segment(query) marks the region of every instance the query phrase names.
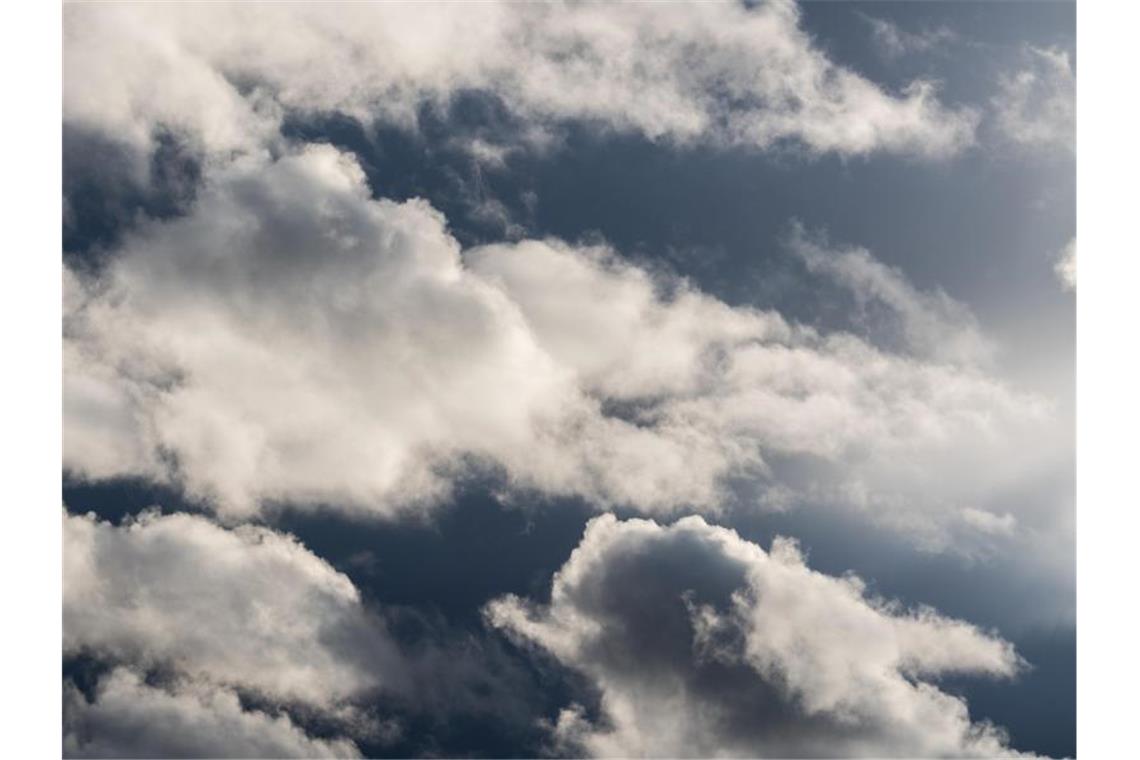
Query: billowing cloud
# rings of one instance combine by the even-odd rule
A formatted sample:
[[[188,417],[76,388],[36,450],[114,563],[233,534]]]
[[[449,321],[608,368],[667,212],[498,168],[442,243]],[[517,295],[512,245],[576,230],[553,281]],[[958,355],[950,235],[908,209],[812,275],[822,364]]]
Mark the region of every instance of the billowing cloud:
[[[1005,678],[1017,674],[1022,662],[1008,643],[965,622],[946,618],[929,609],[910,610],[868,595],[858,577],[829,577],[810,570],[793,542],[777,537],[769,552],[695,516],[665,527],[646,520],[619,521],[607,514],[590,522],[582,541],[554,578],[549,605],[534,604],[510,595],[494,601],[485,610],[486,619],[524,646],[533,646],[588,677],[601,695],[597,716],[580,705],[569,705],[551,731],[564,751],[604,756],[948,757],[955,756],[993,757],[1012,754],[1000,729],[971,722],[964,701],[939,689],[934,679],[952,673]]]
[[[90,516],[64,515],[64,654],[83,654],[142,667],[168,667],[202,682],[255,691],[277,701],[301,701],[324,709],[398,679],[400,664],[381,621],[365,609],[352,582],[288,536],[248,525],[227,530],[199,516],[144,514],[119,528]],[[112,684],[123,689],[130,685],[120,678]]]
[[[609,249],[533,240],[461,251],[440,214],[423,201],[373,200],[354,159],[327,146],[311,146],[272,162],[249,158],[209,173],[196,205],[186,217],[148,224],[128,237],[97,278],[67,273],[65,467],[78,476],[136,475],[174,482],[229,517],[247,516],[275,503],[319,504],[387,516],[437,503],[471,468],[496,468],[515,490],[585,498],[651,512],[719,509],[734,482],[746,476],[821,500],[855,504],[900,527],[937,535],[943,522],[992,486],[1023,474],[1024,457],[993,454],[1038,431],[1049,410],[1040,399],[1014,391],[966,361],[982,343],[974,323],[947,298],[920,293],[862,251],[821,260],[828,271],[900,315],[910,345],[891,353],[847,333],[824,334],[757,309],[730,307],[681,281],[628,264]]]
[[[799,26],[799,10],[791,0],[772,0],[752,6],[734,2],[667,5],[482,3],[450,5],[377,3],[338,6],[334,14],[318,4],[76,5],[66,8],[64,118],[70,125],[106,132],[145,148],[157,129],[184,134],[213,156],[256,150],[275,141],[284,112],[338,112],[369,122],[378,119],[412,125],[422,104],[443,104],[460,91],[490,92],[526,125],[525,132],[541,142],[559,122],[577,121],[679,144],[698,142],[766,148],[789,140],[813,151],[857,155],[882,150],[932,157],[949,155],[972,142],[977,114],[940,105],[931,82],[916,81],[894,94],[828,59]]]
[[[992,103],[996,124],[1002,135],[1016,145],[1030,149],[1074,151],[1076,134],[1076,76],[1069,54],[1062,50],[1029,46],[1023,53],[1024,66],[998,79],[999,90]]]
[[[129,668],[116,668],[98,682],[94,700],[89,702],[74,685],[64,684],[64,757],[137,757],[141,758],[184,757],[308,758],[321,757],[361,757],[358,748],[349,740],[322,740],[309,737],[286,716],[271,716],[262,712],[243,709],[236,693],[223,687],[199,682],[183,682],[168,688],[149,685]]]

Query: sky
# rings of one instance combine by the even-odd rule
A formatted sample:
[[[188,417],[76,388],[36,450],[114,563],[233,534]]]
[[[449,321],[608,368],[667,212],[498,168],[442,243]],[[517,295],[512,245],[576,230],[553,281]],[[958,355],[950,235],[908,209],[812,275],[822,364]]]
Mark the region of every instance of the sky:
[[[71,4],[64,7],[63,190],[64,195],[63,736],[65,756],[762,756],[1075,756],[1074,400],[1075,192],[1075,7],[1061,3],[804,3],[745,4],[517,5]]]

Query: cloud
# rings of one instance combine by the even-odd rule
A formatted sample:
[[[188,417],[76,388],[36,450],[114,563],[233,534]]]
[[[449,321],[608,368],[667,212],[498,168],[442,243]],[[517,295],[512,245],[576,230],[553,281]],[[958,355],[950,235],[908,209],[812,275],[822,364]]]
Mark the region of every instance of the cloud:
[[[532,646],[586,676],[602,695],[596,717],[579,705],[568,706],[551,730],[564,751],[603,756],[911,756],[999,756],[1012,754],[1001,731],[988,724],[972,723],[963,700],[939,689],[935,679],[953,673],[989,677],[1013,677],[1023,665],[1010,644],[967,623],[942,617],[930,609],[905,610],[895,603],[867,596],[858,577],[833,578],[810,570],[793,542],[777,537],[769,552],[695,516],[665,527],[646,520],[620,521],[606,514],[591,521],[581,542],[554,578],[549,605],[534,604],[510,595],[497,599],[484,609],[487,620],[524,646]]]
[[[998,79],[998,93],[991,102],[997,127],[1002,135],[1015,145],[1028,149],[1073,152],[1075,148],[1076,126],[1076,80],[1074,68],[1068,53],[1059,49],[1027,46],[1022,53],[1023,67]]]
[[[986,533],[1007,535],[1014,532],[1016,525],[1016,519],[1010,514],[997,515],[990,512],[967,507],[962,510],[961,519],[968,525],[975,529]]]
[[[992,357],[996,347],[984,335],[970,310],[941,291],[923,292],[915,288],[900,271],[875,259],[867,249],[856,247],[831,247],[825,237],[811,235],[796,222],[789,238],[789,246],[811,272],[829,277],[854,295],[858,307],[864,311],[875,304],[886,308],[885,319],[890,320],[904,345],[916,354],[936,360],[966,364],[984,363]]]
[[[220,686],[252,690],[278,702],[296,701],[327,709],[398,679],[402,667],[381,620],[365,609],[352,582],[287,535],[248,525],[228,530],[198,516],[145,513],[120,528],[88,516],[64,515],[63,646],[65,654],[87,654],[140,667],[170,667],[196,680]]]
[[[1071,291],[1076,290],[1077,278],[1076,241],[1075,236],[1062,250],[1054,265],[1054,272],[1064,289]]]
[[[214,4],[206,6],[74,5],[65,9],[64,122],[117,136],[145,149],[157,128],[185,134],[212,156],[257,152],[276,143],[284,113],[341,113],[368,123],[378,119],[411,127],[423,105],[441,105],[462,91],[490,92],[527,125],[528,140],[544,142],[560,122],[581,122],[674,144],[708,143],[768,148],[791,140],[814,153],[864,155],[875,150],[942,158],[972,143],[978,115],[969,109],[948,109],[938,102],[933,83],[919,80],[894,94],[828,59],[799,26],[799,9],[790,0],[775,0],[750,7],[739,3],[680,4],[671,6],[483,3],[440,6],[378,3],[339,7],[334,15],[306,4]]]
[[[261,758],[361,757],[354,743],[343,739],[327,740],[310,738],[286,716],[274,717],[262,712],[243,709],[236,693],[223,687],[203,683],[185,682],[168,689],[149,685],[133,671],[120,667],[113,670],[99,681],[94,700],[89,702],[77,688],[69,684],[64,687],[64,728],[63,757],[240,757]]]
[[[248,158],[209,173],[188,216],[149,224],[127,236],[98,277],[68,273],[65,291],[65,467],[77,477],[132,475],[167,481],[215,507],[227,519],[242,519],[277,504],[326,505],[372,515],[417,514],[443,500],[469,472],[499,471],[514,494],[580,496],[600,506],[625,505],[648,513],[715,512],[732,496],[731,484],[747,477],[813,500],[856,505],[889,524],[938,537],[941,524],[996,484],[1020,477],[1034,449],[1012,443],[1040,433],[1049,411],[1043,400],[1011,389],[966,360],[983,343],[968,313],[944,296],[921,293],[865,253],[843,252],[819,265],[898,315],[909,344],[891,353],[854,336],[789,323],[776,313],[726,305],[678,279],[629,264],[610,249],[540,239],[461,250],[439,213],[423,201],[373,200],[354,159],[327,146],[310,146],[272,161]]]
[[[957,35],[951,30],[945,27],[941,27],[914,32],[906,30],[891,21],[860,12],[856,14],[868,25],[880,52],[889,60],[911,54],[927,52],[957,39]]]
[[[143,513],[116,526],[89,515],[64,515],[63,650],[65,658],[104,672],[84,694],[75,687],[85,679],[65,679],[64,728],[67,756],[359,756],[358,751],[465,753],[463,727],[474,721],[491,724],[487,737],[499,732],[526,743],[538,735],[532,722],[543,698],[530,671],[487,631],[459,630],[419,609],[369,605],[349,579],[288,535],[248,524],[227,529],[200,515]]]

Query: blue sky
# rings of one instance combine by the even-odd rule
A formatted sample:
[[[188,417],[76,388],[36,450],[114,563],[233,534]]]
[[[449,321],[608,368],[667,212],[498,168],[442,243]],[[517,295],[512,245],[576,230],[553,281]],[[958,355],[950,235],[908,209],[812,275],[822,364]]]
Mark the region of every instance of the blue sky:
[[[1009,750],[1075,756],[1074,291],[1057,268],[1075,242],[1074,6],[1060,3],[774,3],[608,9],[340,7],[318,19],[302,8],[69,6],[65,14],[64,173],[65,753],[464,755],[991,755]],[[214,610],[200,634],[183,634],[183,609]],[[217,743],[200,746],[184,727],[218,720]]]

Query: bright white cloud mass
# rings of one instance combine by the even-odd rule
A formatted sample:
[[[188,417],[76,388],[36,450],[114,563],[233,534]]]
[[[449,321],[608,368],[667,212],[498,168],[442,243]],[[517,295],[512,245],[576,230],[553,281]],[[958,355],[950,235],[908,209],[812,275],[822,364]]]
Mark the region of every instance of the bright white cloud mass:
[[[1016,754],[1004,731],[969,711],[948,678],[1021,678],[1027,665],[999,632],[879,596],[841,565],[813,572],[793,539],[777,538],[765,552],[742,522],[791,516],[860,526],[914,555],[972,563],[996,556],[1052,593],[1067,607],[1073,505],[1057,486],[1072,455],[1071,421],[1048,384],[1026,386],[984,308],[941,276],[945,244],[912,268],[891,233],[915,178],[971,159],[983,111],[1009,143],[1046,150],[1071,145],[1075,75],[1061,49],[1024,47],[1024,69],[998,79],[999,97],[949,98],[934,76],[877,84],[808,29],[809,15],[789,0],[754,3],[68,3],[64,11],[65,204],[64,331],[64,752],[66,756],[354,757],[367,754],[673,756],[1002,756]],[[747,242],[612,234],[613,228],[538,223],[538,183],[512,186],[529,219],[486,176],[512,176],[515,158],[599,182],[573,155],[581,132],[659,157],[774,162],[772,187],[813,207],[779,211],[771,244],[748,226]],[[782,299],[738,298],[668,267],[675,245],[774,262],[771,290],[790,279],[835,302],[815,315]],[[865,16],[880,46],[878,66],[914,60],[966,40],[958,31]],[[842,191],[868,166],[883,183],[881,219],[791,186],[787,165],[803,161]],[[416,542],[469,500],[499,511],[453,543]],[[708,201],[628,223],[678,229],[722,224]],[[449,109],[475,93],[503,126],[463,135]],[[438,144],[472,163],[477,193],[446,164],[404,178],[401,166],[435,161]],[[473,215],[499,222],[506,235],[470,237],[444,185],[455,186]],[[1004,300],[1011,270],[987,263],[979,273]],[[1075,286],[1074,242],[1055,269],[1067,288]],[[552,514],[577,521],[553,535],[534,523]],[[148,488],[175,500],[140,512]],[[505,515],[526,524],[501,543]],[[487,545],[501,562],[479,575]],[[459,575],[471,588],[437,590]]]
[[[373,200],[355,159],[328,146],[310,146],[271,162],[245,158],[209,176],[194,209],[185,217],[145,224],[128,238],[96,279],[67,273],[65,466],[81,476],[135,475],[176,482],[229,517],[248,516],[273,503],[322,504],[385,516],[441,502],[460,475],[479,465],[501,468],[514,488],[649,511],[718,510],[731,477],[753,475],[795,493],[810,488],[772,459],[791,459],[830,474],[813,476],[810,487],[937,542],[944,506],[968,507],[984,488],[1019,474],[1018,457],[993,457],[1021,436],[1037,434],[1049,412],[1044,400],[1013,390],[972,365],[923,358],[932,352],[969,360],[983,342],[961,305],[919,292],[868,256],[809,249],[809,263],[837,272],[897,313],[919,355],[889,353],[847,333],[828,334],[787,322],[776,313],[729,307],[679,280],[651,275],[603,247],[583,248],[545,239],[461,251],[440,214],[423,201]],[[949,476],[931,500],[929,461]]]
[[[614,757],[813,756],[994,757],[1009,754],[1001,732],[988,725],[971,723],[965,704],[932,683],[938,675],[958,672],[1003,677],[1015,674],[1021,663],[1010,645],[965,623],[942,617],[929,610],[908,611],[867,595],[858,577],[832,578],[810,570],[793,542],[777,537],[768,553],[730,531],[691,516],[666,527],[644,520],[619,521],[607,514],[591,521],[579,546],[555,576],[549,605],[534,605],[511,595],[492,602],[485,611],[491,623],[587,675],[601,692],[600,715],[591,720],[580,706],[567,706],[553,730],[572,753]]]

